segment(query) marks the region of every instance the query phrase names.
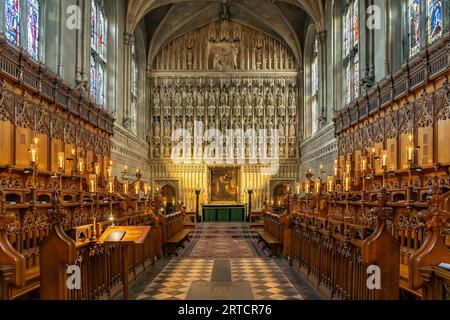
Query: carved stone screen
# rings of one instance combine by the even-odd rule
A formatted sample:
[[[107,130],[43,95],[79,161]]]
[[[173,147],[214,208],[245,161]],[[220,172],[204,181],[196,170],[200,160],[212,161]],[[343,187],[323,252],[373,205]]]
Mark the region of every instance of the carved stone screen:
[[[201,202],[211,202],[207,184],[208,168],[217,165],[228,165],[239,166],[241,173],[238,202],[245,202],[245,189],[254,189],[255,208],[260,207],[265,197],[270,196],[269,181],[272,177],[285,178],[296,178],[298,170],[299,98],[299,87],[297,63],[289,48],[283,43],[264,33],[232,21],[219,21],[187,33],[166,44],[154,58],[153,67],[149,74],[151,86],[151,174],[159,180],[175,178],[179,180],[181,198],[190,209],[195,206],[194,190],[199,189],[204,191]],[[208,154],[208,147],[213,139],[208,139],[208,132],[214,132],[221,137],[215,141],[224,150],[219,155],[217,150]],[[277,170],[268,175],[259,171],[275,158],[279,159]]]

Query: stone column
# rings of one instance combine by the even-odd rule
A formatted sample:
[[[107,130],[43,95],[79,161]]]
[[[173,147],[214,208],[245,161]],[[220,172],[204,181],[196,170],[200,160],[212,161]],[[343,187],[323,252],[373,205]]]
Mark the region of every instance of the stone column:
[[[326,44],[327,36],[327,32],[328,31],[324,30],[317,33],[317,35],[319,42],[319,66],[320,70],[319,85],[319,100],[318,102],[320,105],[319,127],[319,129],[325,126],[327,122],[327,103],[326,99],[327,81],[327,42]]]
[[[124,72],[123,85],[124,91],[123,100],[124,98],[123,104],[122,123],[125,128],[130,129],[131,121],[130,116],[131,94],[131,69],[132,49],[135,40],[133,34],[125,33],[124,36]]]

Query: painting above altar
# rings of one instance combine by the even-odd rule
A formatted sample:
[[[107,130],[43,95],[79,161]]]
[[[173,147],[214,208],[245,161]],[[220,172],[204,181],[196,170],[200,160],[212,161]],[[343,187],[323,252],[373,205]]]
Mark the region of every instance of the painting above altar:
[[[239,168],[211,168],[210,171],[210,194],[212,203],[221,203],[225,204],[234,203],[238,203],[239,195]]]

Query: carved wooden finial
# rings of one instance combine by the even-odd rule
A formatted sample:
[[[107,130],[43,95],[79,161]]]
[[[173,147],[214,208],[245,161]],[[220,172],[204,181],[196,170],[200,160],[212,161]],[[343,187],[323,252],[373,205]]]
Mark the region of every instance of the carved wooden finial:
[[[426,229],[431,230],[438,230],[445,227],[450,221],[450,212],[441,210],[444,200],[442,196],[442,190],[435,184],[429,188],[427,197],[429,209],[418,213],[419,220],[425,224]]]
[[[378,206],[371,209],[371,212],[373,216],[377,217],[378,220],[392,220],[393,218],[393,208],[387,206],[387,203],[389,199],[389,194],[385,188],[382,188],[379,193],[377,201],[378,205]]]

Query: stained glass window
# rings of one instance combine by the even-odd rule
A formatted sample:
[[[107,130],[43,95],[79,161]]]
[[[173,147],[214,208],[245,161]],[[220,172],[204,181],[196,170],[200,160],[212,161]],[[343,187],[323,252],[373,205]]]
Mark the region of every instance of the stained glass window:
[[[97,8],[96,1],[92,0],[91,3],[91,46],[94,50],[96,49],[97,37]]]
[[[90,75],[91,96],[100,106],[104,106],[106,101],[105,97],[106,83],[106,71],[107,53],[106,49],[107,45],[106,41],[107,21],[105,13],[101,5],[100,0],[91,0],[91,58]]]
[[[344,33],[343,56],[344,84],[343,82],[344,90],[344,101],[346,105],[358,97],[360,93],[359,46],[359,0],[350,0],[344,8],[343,19],[344,24],[343,27]]]
[[[27,5],[28,3],[27,10],[27,37],[28,39],[27,44],[27,48],[28,52],[33,59],[37,60],[39,56],[39,0],[28,0]]]
[[[421,33],[420,30],[420,8],[421,4],[420,0],[409,0],[408,11],[409,36],[409,49],[410,57],[414,56],[419,52],[420,48]]]
[[[20,0],[5,0],[5,27],[6,39],[12,44],[19,47],[20,41]]]
[[[96,63],[95,56],[93,55],[91,55],[90,72],[90,84],[91,96],[94,98],[96,98],[96,87],[97,89],[96,82]]]
[[[441,37],[442,33],[443,26],[442,15],[443,11],[442,10],[442,0],[427,0],[427,9],[428,31],[428,42],[431,43]]]

